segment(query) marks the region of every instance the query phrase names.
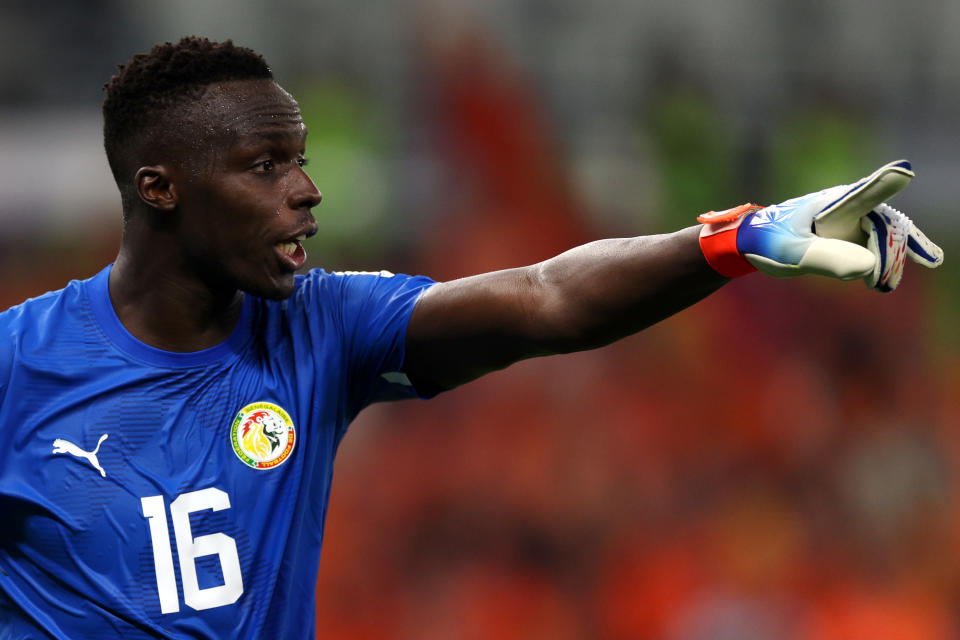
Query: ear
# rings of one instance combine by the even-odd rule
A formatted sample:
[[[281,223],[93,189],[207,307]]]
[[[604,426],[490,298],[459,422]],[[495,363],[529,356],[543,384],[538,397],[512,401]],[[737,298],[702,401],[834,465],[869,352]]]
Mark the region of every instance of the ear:
[[[172,211],[176,206],[178,201],[176,190],[172,182],[169,170],[161,165],[141,167],[135,175],[134,184],[138,195],[143,202],[152,208],[164,211]]]

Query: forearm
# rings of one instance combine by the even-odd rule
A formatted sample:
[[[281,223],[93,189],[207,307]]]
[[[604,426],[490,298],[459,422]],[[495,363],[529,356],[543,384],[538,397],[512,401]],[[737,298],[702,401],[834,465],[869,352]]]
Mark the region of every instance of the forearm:
[[[698,241],[698,227],[692,227],[671,234],[602,240],[578,247],[534,266],[540,299],[538,324],[551,328],[549,334],[541,336],[550,352],[569,352],[602,346],[639,331],[693,304],[718,289],[729,280],[717,274],[704,260]]]
[[[425,294],[411,319],[407,342],[407,373],[424,388],[448,388],[525,358],[587,349],[605,345],[645,328],[702,299],[728,281],[708,267],[699,248],[697,227],[670,234],[632,238],[603,240],[580,246],[534,266],[490,273],[439,284]]]

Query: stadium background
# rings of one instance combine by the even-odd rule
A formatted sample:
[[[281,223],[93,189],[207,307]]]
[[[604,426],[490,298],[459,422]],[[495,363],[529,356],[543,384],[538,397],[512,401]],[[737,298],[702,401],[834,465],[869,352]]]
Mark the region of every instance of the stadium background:
[[[281,82],[299,98],[311,133],[309,170],[323,193],[320,234],[309,242],[310,266],[418,272],[442,279],[537,261],[591,238],[673,231],[701,212],[749,201],[769,202],[854,179],[893,158],[911,158],[920,177],[896,200],[947,252],[946,266],[935,274],[911,267],[900,290],[885,297],[856,284],[747,278],[656,328],[600,351],[524,363],[431,401],[372,407],[355,423],[340,452],[318,586],[318,636],[339,639],[400,638],[933,639],[960,635],[960,509],[956,508],[960,459],[958,247],[960,64],[960,5],[952,0],[905,3],[888,0],[747,1],[645,0],[485,0],[346,3],[332,0],[34,3],[15,0],[0,7],[0,308],[95,272],[112,259],[119,239],[119,205],[100,143],[100,89],[117,63],[157,42],[190,33],[234,40],[264,52]]]

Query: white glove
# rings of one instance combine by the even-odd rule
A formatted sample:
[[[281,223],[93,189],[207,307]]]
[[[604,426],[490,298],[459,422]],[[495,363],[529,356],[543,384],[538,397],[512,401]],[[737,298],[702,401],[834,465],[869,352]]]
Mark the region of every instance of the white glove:
[[[861,229],[867,236],[866,246],[878,258],[873,271],[864,278],[868,287],[886,293],[891,292],[896,289],[901,280],[906,256],[910,257],[912,261],[928,268],[935,268],[942,264],[944,255],[942,249],[934,243],[903,213],[883,202],[860,220]]]
[[[705,213],[697,219],[706,224],[701,231],[700,243],[708,262],[721,274],[732,277],[758,270],[776,277],[816,274],[847,280],[864,278],[869,286],[885,292],[896,277],[895,287],[902,272],[902,257],[897,271],[895,251],[889,255],[891,239],[895,250],[899,236],[921,263],[934,268],[942,261],[942,251],[913,226],[905,216],[881,203],[904,188],[914,176],[908,161],[900,160],[886,165],[852,185],[840,185],[763,208],[752,205],[744,205],[726,211]]]

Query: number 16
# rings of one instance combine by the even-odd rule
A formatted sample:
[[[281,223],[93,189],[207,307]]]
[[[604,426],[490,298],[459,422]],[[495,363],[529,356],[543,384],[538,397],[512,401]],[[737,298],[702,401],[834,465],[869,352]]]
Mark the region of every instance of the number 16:
[[[189,518],[190,513],[209,509],[217,511],[230,508],[229,495],[220,489],[207,488],[180,495],[170,503],[170,511],[177,547],[185,604],[196,610],[203,610],[235,603],[243,591],[243,583],[235,540],[221,532],[193,538]],[[141,497],[142,513],[149,523],[158,593],[163,614],[179,612],[179,602],[163,495]],[[197,558],[214,554],[218,555],[225,584],[201,589],[198,583],[195,562]]]

